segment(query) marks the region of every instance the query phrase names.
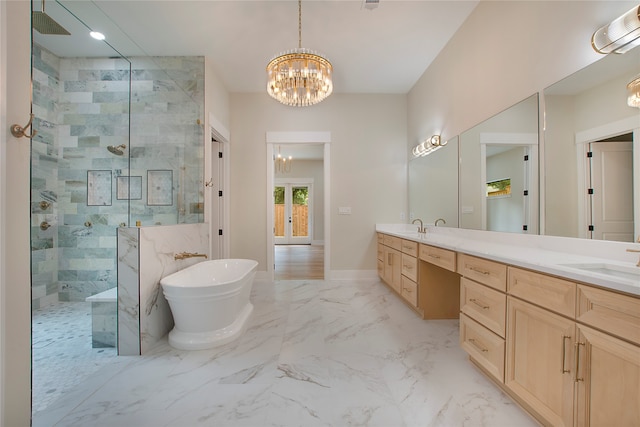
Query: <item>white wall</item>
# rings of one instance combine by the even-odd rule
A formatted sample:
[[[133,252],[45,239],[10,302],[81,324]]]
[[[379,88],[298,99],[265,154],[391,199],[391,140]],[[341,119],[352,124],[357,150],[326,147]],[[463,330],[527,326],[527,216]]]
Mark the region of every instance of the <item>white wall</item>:
[[[375,223],[401,222],[400,213],[406,211],[407,164],[406,159],[406,97],[402,95],[353,95],[335,94],[320,104],[307,108],[291,108],[278,103],[265,94],[236,94],[231,96],[231,239],[231,256],[255,259],[260,263],[259,270],[266,270],[267,248],[267,231],[266,216],[267,196],[264,183],[266,179],[266,148],[265,135],[267,131],[331,131],[331,186],[330,190],[331,218],[331,248],[330,271],[376,270]],[[338,207],[351,207],[352,215],[337,215]]]
[[[438,134],[447,139],[459,134],[508,107],[601,58],[590,46],[590,36],[596,29],[635,6],[637,2],[614,1],[481,1],[442,52],[425,72],[408,95],[408,147],[414,145],[426,136]]]
[[[9,126],[15,123],[25,125],[29,119],[31,90],[30,85],[30,3],[22,1],[3,1],[3,12],[0,38],[3,44],[2,55],[7,57],[2,62],[2,87],[6,89],[6,108],[2,116],[4,132],[0,135],[3,162],[0,179],[2,185],[0,223],[3,248],[0,283],[2,305],[0,309],[2,320],[1,338],[2,342],[2,416],[1,425],[6,426],[29,426],[31,411],[30,402],[30,314],[30,177],[30,141],[25,138],[16,139],[8,132]]]

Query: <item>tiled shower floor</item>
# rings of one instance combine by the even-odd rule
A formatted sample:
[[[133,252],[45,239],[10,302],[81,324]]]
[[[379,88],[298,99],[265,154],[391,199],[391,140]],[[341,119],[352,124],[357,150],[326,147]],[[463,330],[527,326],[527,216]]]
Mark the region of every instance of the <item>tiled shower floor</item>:
[[[91,304],[87,302],[61,302],[33,311],[32,316],[32,409],[34,413],[44,409],[64,394],[74,389],[77,385],[103,366],[117,360],[116,348],[92,348]]]

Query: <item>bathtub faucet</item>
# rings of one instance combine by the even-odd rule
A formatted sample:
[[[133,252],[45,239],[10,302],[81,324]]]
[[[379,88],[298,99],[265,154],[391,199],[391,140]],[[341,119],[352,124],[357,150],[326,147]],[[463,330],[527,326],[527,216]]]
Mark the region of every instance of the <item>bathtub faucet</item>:
[[[208,258],[206,254],[191,253],[187,252],[181,252],[183,253],[174,254],[174,260],[181,260],[189,258],[198,257]]]

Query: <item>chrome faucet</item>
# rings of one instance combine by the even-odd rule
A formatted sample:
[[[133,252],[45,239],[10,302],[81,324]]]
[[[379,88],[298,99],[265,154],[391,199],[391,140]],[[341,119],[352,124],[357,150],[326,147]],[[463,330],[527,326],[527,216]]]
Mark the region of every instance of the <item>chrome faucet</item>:
[[[426,229],[423,225],[423,223],[421,219],[414,219],[412,222],[412,224],[415,224],[417,220],[420,224],[418,227],[418,233],[426,233]]]
[[[438,218],[435,222],[434,224],[437,228],[439,221],[442,221],[443,224],[446,224],[446,222],[443,218]]]
[[[208,258],[206,254],[191,253],[187,252],[181,252],[183,253],[174,254],[174,260],[181,260],[189,258],[198,257]]]

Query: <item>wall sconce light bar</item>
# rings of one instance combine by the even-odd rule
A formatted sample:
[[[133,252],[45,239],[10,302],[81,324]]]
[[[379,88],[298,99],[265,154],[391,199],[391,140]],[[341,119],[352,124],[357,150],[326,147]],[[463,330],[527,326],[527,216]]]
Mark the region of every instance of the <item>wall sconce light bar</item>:
[[[441,141],[440,135],[434,135],[414,147],[412,151],[414,157],[420,157],[425,156],[441,148],[446,145],[448,141]]]
[[[624,53],[639,45],[640,45],[640,6],[636,6],[610,23],[600,28],[592,35],[591,42],[593,48],[596,52],[604,54],[615,53]]]

